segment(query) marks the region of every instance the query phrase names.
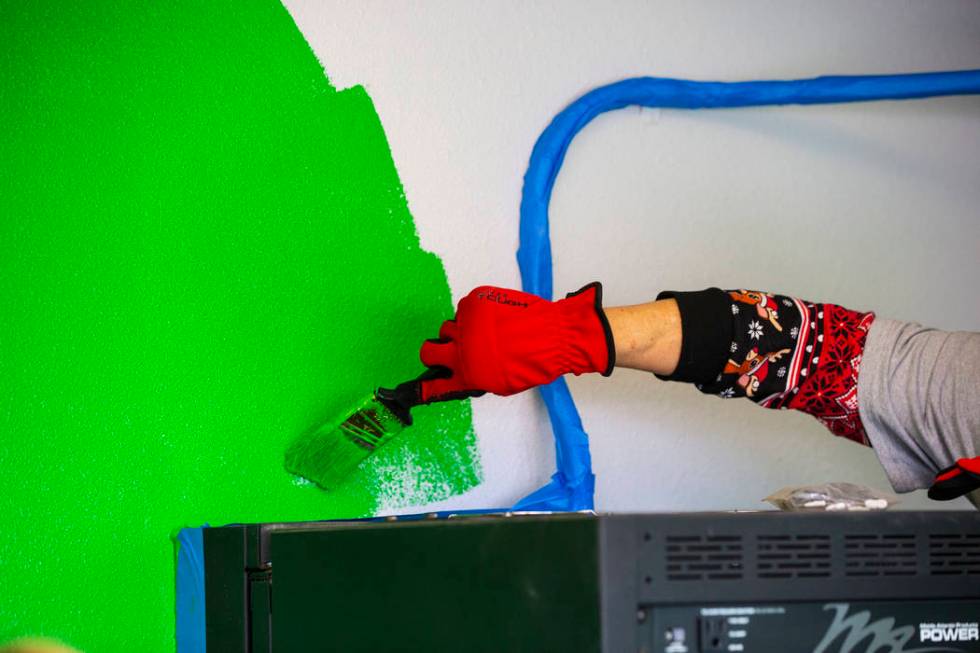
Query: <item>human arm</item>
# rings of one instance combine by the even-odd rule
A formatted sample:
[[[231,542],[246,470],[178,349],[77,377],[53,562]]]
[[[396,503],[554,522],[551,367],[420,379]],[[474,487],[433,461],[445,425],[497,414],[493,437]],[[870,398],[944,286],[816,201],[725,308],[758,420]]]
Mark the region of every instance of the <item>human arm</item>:
[[[798,408],[822,418],[833,418],[834,431],[865,443],[856,414],[856,399],[849,395],[846,413],[829,415],[837,406],[831,400],[852,390],[857,376],[852,357],[860,348],[873,315],[857,313],[836,306],[808,303],[792,298],[742,290],[726,291],[714,288],[696,292],[664,292],[652,303],[603,309],[601,284],[595,283],[554,303],[519,291],[483,286],[461,299],[455,319],[444,322],[438,339],[425,342],[420,354],[423,364],[443,370],[441,377],[421,383],[422,401],[430,402],[488,391],[505,396],[550,382],[566,373],[612,372],[613,365],[654,372],[663,379],[695,383],[701,391],[726,397],[746,396],[765,406]],[[820,383],[833,376],[834,388]],[[829,353],[819,365],[822,350]],[[837,394],[827,397],[828,388]]]
[[[472,395],[484,390],[507,395],[550,382],[565,373],[612,372],[612,365],[654,372],[661,379],[693,383],[701,392],[726,398],[745,397],[764,407],[796,409],[814,416],[835,434],[865,445],[874,445],[896,489],[903,491],[928,486],[935,474],[959,458],[976,456],[980,434],[980,376],[980,334],[947,334],[917,327],[932,335],[909,335],[904,346],[883,337],[870,340],[892,343],[869,348],[872,356],[861,371],[869,332],[885,334],[888,320],[875,330],[875,316],[833,305],[757,291],[709,289],[695,292],[664,292],[654,303],[602,309],[600,285],[592,284],[563,300],[550,302],[518,292],[495,289],[514,301],[475,301],[478,289],[460,303],[457,321],[450,321],[440,334],[449,341],[423,346],[422,361],[428,365],[444,366],[445,376],[422,387],[425,401]],[[931,387],[907,378],[924,370]],[[962,421],[952,429],[939,416],[952,414]],[[916,421],[907,418],[908,410],[931,418]],[[958,480],[970,480],[965,470]]]
[[[678,368],[667,374],[649,364],[639,366],[667,379],[694,382],[700,391],[726,398],[744,396],[767,408],[793,408],[814,416],[835,434],[873,447],[895,490],[903,492],[930,487],[930,497],[948,500],[980,486],[980,353],[980,333],[944,331],[916,324],[876,318],[872,313],[855,312],[834,304],[808,302],[792,297],[743,290],[721,291],[711,289],[689,293],[662,293],[677,300],[681,308],[666,323],[680,323],[681,354]],[[629,320],[627,326],[612,329],[614,334],[640,327],[641,321]],[[718,353],[727,342],[731,352]]]
[[[681,317],[676,300],[671,298],[635,305],[605,308],[605,313],[610,325],[616,353],[616,366],[668,375],[676,369],[680,357],[682,336]]]
[[[937,472],[944,482],[935,484],[930,494],[935,498],[949,498],[960,495],[961,486],[970,487],[980,480],[980,406],[980,333],[944,331],[906,322],[878,318],[872,326],[865,345],[858,392],[860,409],[870,440],[894,487],[901,492],[930,486]]]

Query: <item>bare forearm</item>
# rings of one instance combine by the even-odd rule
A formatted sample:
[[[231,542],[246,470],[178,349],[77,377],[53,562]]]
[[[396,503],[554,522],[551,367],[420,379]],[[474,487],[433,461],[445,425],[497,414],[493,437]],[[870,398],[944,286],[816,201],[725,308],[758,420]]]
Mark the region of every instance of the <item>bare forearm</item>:
[[[670,375],[677,366],[680,356],[682,335],[680,314],[676,300],[667,299],[638,305],[606,308],[605,312],[611,328],[616,351],[616,366],[648,371],[664,375]]]

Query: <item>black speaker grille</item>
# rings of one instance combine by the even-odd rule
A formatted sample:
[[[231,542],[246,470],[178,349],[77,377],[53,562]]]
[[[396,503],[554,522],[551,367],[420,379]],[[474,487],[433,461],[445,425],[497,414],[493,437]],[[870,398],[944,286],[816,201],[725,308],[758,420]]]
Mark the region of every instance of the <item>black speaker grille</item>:
[[[810,578],[831,576],[831,548],[829,535],[757,535],[757,561],[759,578]]]
[[[911,576],[917,574],[917,561],[916,538],[911,534],[855,534],[845,536],[844,544],[845,576]]]
[[[980,533],[968,534],[961,533],[957,534],[929,534],[929,572],[933,575],[980,575]]]
[[[736,580],[743,577],[744,562],[742,540],[741,536],[721,536],[694,535],[690,536],[666,536],[666,576],[669,581]]]

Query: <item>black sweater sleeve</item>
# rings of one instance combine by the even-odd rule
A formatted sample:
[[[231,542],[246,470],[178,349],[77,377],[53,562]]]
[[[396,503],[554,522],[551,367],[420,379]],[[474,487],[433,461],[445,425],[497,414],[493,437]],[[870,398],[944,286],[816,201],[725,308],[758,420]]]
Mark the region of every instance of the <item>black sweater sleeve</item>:
[[[731,316],[731,299],[727,293],[717,288],[710,288],[705,290],[689,292],[665,291],[658,295],[657,300],[674,298],[679,306],[682,328],[682,344],[678,366],[670,376],[657,375],[660,379],[704,384],[713,382],[724,367],[729,354],[729,346],[733,339],[733,326]]]

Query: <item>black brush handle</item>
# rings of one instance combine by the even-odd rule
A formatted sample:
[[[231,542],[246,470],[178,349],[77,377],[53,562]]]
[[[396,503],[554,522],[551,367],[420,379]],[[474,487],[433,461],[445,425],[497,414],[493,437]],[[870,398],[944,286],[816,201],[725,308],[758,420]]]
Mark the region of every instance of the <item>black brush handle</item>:
[[[448,368],[438,366],[429,368],[415,379],[401,383],[392,389],[384,388],[378,388],[375,392],[375,398],[384,405],[406,426],[412,426],[411,408],[423,403],[421,399],[421,382],[439,378],[446,378],[452,373]]]

